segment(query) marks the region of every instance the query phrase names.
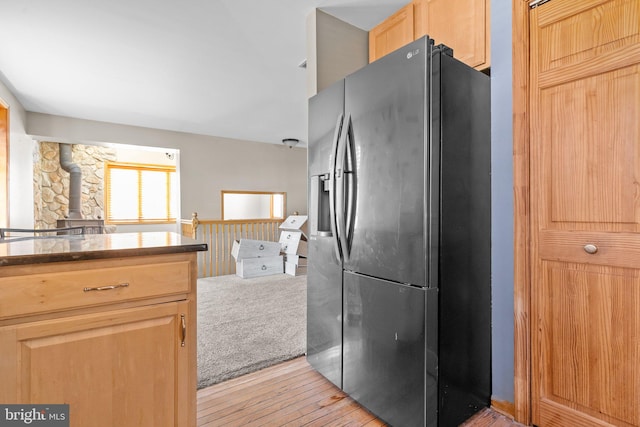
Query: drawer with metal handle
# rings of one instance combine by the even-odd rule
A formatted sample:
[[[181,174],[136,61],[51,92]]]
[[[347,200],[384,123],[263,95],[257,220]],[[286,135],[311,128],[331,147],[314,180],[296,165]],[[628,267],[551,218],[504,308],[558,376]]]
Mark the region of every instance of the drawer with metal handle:
[[[273,257],[247,258],[241,260],[236,263],[236,275],[237,275],[243,278],[249,278],[283,273],[284,267],[283,256],[271,256]]]
[[[237,262],[247,258],[268,257],[278,256],[280,252],[280,244],[277,242],[249,239],[241,239],[238,241],[234,241],[232,248],[232,255]]]
[[[31,274],[8,277],[0,277],[0,290],[3,297],[0,301],[0,319],[100,305],[189,292],[190,265],[188,261],[170,261],[160,264],[122,265],[109,266],[103,262],[82,264],[87,267],[80,270],[52,270],[49,266],[42,268],[33,268]]]
[[[307,243],[304,239],[302,231],[282,231],[280,237],[279,242],[281,245],[281,249],[283,253],[290,254],[296,254],[306,256],[307,254]]]

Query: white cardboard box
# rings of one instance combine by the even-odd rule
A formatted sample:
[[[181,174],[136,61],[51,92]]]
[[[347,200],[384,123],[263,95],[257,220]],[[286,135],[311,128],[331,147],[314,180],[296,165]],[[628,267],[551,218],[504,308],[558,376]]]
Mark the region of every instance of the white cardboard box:
[[[307,258],[303,256],[292,254],[284,254],[284,262],[287,263],[291,263],[298,266],[306,266],[307,264]]]
[[[280,242],[276,242],[248,239],[241,239],[238,241],[234,241],[232,248],[231,253],[237,262],[247,258],[268,257],[278,256],[280,254],[281,246]]]
[[[241,260],[236,263],[236,275],[245,278],[249,278],[283,273],[283,256],[279,255],[278,256],[274,256],[254,258],[246,258]]]
[[[307,270],[307,266],[305,265],[297,265],[291,262],[285,262],[284,264],[285,274],[293,276],[297,276],[306,274]]]
[[[304,215],[291,215],[278,227],[282,230],[301,231],[302,233],[302,240],[307,240],[307,222],[308,216]]]
[[[279,242],[281,245],[281,251],[287,254],[296,254],[306,256],[307,252],[307,242],[303,238],[303,233],[300,231],[283,230],[280,235]]]

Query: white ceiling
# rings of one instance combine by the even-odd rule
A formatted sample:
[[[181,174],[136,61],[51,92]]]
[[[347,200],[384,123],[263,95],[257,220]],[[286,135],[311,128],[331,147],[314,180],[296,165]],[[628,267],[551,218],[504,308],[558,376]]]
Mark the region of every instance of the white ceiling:
[[[307,112],[306,71],[298,66],[306,57],[306,18],[316,7],[367,31],[409,0],[183,0],[0,0],[0,79],[16,96],[27,111],[162,129],[279,144],[283,138],[297,138],[306,143]]]

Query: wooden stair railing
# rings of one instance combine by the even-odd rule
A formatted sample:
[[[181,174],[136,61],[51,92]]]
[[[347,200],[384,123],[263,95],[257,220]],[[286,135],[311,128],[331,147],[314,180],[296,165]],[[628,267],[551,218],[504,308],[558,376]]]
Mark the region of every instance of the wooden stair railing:
[[[235,240],[246,239],[273,241],[279,241],[279,225],[284,221],[280,219],[229,220],[202,220],[198,218],[197,213],[193,213],[191,220],[181,219],[181,231],[182,235],[193,238],[208,245],[208,251],[198,253],[198,277],[206,277],[235,274],[235,261],[231,254],[232,247]]]

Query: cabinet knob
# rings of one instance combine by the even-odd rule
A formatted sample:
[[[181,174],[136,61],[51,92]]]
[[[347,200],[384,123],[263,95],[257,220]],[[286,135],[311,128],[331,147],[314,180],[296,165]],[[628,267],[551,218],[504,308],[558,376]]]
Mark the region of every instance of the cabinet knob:
[[[593,244],[586,244],[584,247],[585,252],[586,252],[589,254],[595,254],[598,250],[597,246]]]

